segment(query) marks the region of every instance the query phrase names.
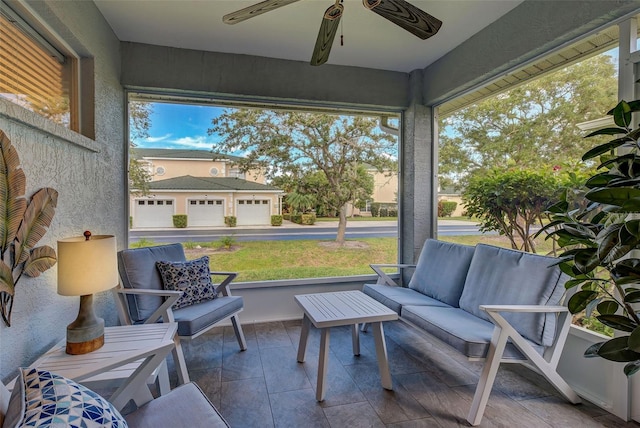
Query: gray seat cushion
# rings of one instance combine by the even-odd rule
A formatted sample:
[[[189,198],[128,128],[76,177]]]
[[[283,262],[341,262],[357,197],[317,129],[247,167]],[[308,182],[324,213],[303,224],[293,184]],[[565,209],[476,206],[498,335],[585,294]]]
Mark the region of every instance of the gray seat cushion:
[[[160,427],[185,428],[199,427],[216,428],[229,428],[228,424],[209,400],[195,383],[188,383],[174,389],[167,394],[153,400],[125,417],[130,428],[156,428]]]
[[[243,298],[240,296],[224,296],[173,311],[175,321],[178,322],[178,336],[192,336],[205,329],[217,322],[237,312],[243,308]]]
[[[474,247],[428,239],[423,246],[415,271],[407,287],[454,307],[458,307],[461,294],[465,283],[466,275],[474,253]]]
[[[186,261],[182,245],[178,243],[167,245],[123,250],[118,253],[118,268],[123,287],[135,289],[163,290],[163,285],[161,277],[156,265],[157,261]],[[144,322],[163,302],[163,298],[154,296],[137,296],[127,295],[127,301],[132,322]]]
[[[419,306],[403,306],[402,311],[402,317],[453,347],[469,358],[486,358],[494,328],[492,323],[479,318],[459,308],[454,308]],[[516,346],[508,342],[502,358],[520,360],[525,359]],[[530,342],[536,351],[542,354],[544,347]]]
[[[412,289],[401,287],[393,287],[385,285],[373,284],[365,284],[363,288],[363,292],[391,309],[400,315],[402,306],[409,305],[419,305],[434,306],[451,307],[445,303],[427,296]]]
[[[480,310],[479,306],[483,304],[492,305],[559,305],[565,290],[564,285],[566,277],[555,264],[557,259],[478,243],[472,260],[460,300],[460,308],[476,316],[488,321],[490,320],[485,311]],[[522,336],[540,345],[549,346],[553,343],[556,324],[556,314],[529,314],[504,312],[503,316]]]

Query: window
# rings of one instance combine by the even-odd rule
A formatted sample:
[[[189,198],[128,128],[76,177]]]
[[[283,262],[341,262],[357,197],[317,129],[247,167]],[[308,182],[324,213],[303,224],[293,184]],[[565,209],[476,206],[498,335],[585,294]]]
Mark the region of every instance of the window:
[[[19,15],[4,3],[0,1],[0,97],[6,99],[72,130],[79,132],[77,84],[77,59],[70,54],[65,55],[51,43],[60,44],[58,40],[47,40],[43,37]]]
[[[164,205],[164,201],[160,200],[158,200],[157,203],[157,205]]]
[[[155,201],[151,200],[150,199],[147,203],[147,205],[148,205],[150,206],[155,204]]]
[[[399,115],[389,112],[302,111],[299,107],[289,112],[285,107],[267,111],[264,106],[218,105],[202,100],[164,94],[161,101],[153,94],[129,93],[129,103],[148,103],[153,112],[149,133],[152,137],[171,134],[171,138],[157,142],[155,148],[171,152],[178,142],[213,141],[213,147],[208,146],[190,160],[166,152],[167,158],[181,158],[183,164],[165,175],[174,177],[163,190],[153,185],[156,198],[172,196],[179,207],[182,203],[190,218],[188,228],[200,221],[207,226],[238,225],[237,229],[226,229],[215,232],[234,236],[237,241],[236,248],[252,263],[241,265],[237,252],[215,253],[215,266],[239,272],[237,281],[252,282],[304,279],[326,284],[331,277],[343,278],[358,275],[373,275],[370,263],[398,263],[397,205],[398,193],[398,140],[388,128],[398,128]],[[242,116],[244,108],[257,109],[261,119],[296,117],[300,125],[312,130],[321,122],[332,129],[331,135],[308,134],[318,138],[317,145],[312,141],[304,141],[305,134],[278,126],[265,127],[280,133],[278,140],[287,143],[285,151],[275,147],[254,165],[244,159],[256,159],[251,149],[241,148],[241,141],[225,144],[234,137],[208,133],[213,118]],[[339,210],[334,207],[334,195],[350,194],[344,205],[348,211],[346,253],[336,240]],[[320,146],[337,159],[346,149],[344,142],[349,139],[347,158],[340,160],[342,167],[329,168],[321,164],[322,156],[311,151]],[[186,242],[190,239],[199,240],[200,251],[218,247],[215,239],[203,234],[201,238],[190,238],[185,234],[176,233],[173,242]],[[362,232],[363,211],[368,200],[371,210],[369,216],[385,222],[383,227],[375,221],[374,232]],[[329,175],[334,182],[339,181],[340,187],[331,187],[326,171],[348,171],[341,176]],[[380,113],[388,116],[393,123],[381,129]],[[271,225],[281,214],[284,226],[279,229]],[[270,235],[252,233],[254,229],[262,229]],[[157,213],[164,216],[171,222],[171,212]],[[193,251],[186,247],[187,258],[193,256]],[[288,227],[296,227],[295,234],[288,233]],[[194,145],[187,148],[192,151],[202,148]]]

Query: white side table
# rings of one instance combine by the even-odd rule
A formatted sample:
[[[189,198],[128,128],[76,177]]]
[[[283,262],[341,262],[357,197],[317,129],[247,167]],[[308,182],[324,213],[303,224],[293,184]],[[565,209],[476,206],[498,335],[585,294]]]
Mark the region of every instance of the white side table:
[[[167,355],[175,347],[174,338],[177,332],[177,323],[158,323],[151,324],[109,327],[105,327],[105,345],[97,350],[83,355],[70,355],[65,353],[66,339],[60,341],[33,363],[30,367],[50,371],[85,384],[97,383],[102,385],[106,382],[118,381],[119,386],[109,400],[119,411],[132,399],[138,407],[154,399],[145,383],[150,375],[164,362]]]
[[[316,396],[317,401],[323,401],[325,393],[325,380],[327,371],[330,333],[330,327],[348,325],[352,325],[352,343],[354,355],[360,355],[358,323],[371,323],[374,335],[378,364],[383,388],[392,390],[392,381],[388,365],[386,346],[382,324],[383,321],[398,320],[398,314],[360,291],[345,291],[299,295],[295,295],[295,300],[303,309],[304,315],[297,358],[298,362],[304,363],[309,330],[311,322],[317,328],[321,329],[321,338]]]

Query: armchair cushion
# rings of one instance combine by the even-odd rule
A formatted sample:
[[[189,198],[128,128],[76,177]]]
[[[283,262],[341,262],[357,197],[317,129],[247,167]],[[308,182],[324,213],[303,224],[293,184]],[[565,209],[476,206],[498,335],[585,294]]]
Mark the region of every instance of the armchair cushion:
[[[195,335],[201,331],[233,314],[243,308],[243,298],[240,296],[226,296],[203,302],[196,305],[189,306],[173,311],[175,321],[178,322],[178,336],[191,336]]]
[[[474,252],[474,247],[445,242],[432,239],[428,239],[423,246],[415,271],[407,287],[454,307],[458,307],[467,274]]]
[[[209,256],[203,256],[201,258],[189,261],[171,262],[173,261],[157,261],[156,265],[160,273],[163,283],[165,289],[170,290],[183,291],[182,295],[173,305],[174,310],[182,308],[216,298],[216,290],[211,281],[209,266]]]
[[[102,427],[127,428],[127,423],[117,410],[107,401],[99,395],[74,381],[47,371],[32,369],[21,369],[9,402],[9,408],[4,422],[3,427],[51,427],[82,428]]]
[[[174,389],[167,394],[153,400],[125,417],[131,428],[146,428],[169,427],[175,428],[186,427],[229,428],[228,424],[195,383],[188,383]]]
[[[118,267],[123,287],[134,289],[140,289],[163,290],[163,283],[159,272],[156,266],[156,262],[161,260],[186,261],[183,248],[180,243],[167,245],[123,250],[118,253]],[[127,299],[131,320],[135,322],[144,322],[163,302],[163,298],[158,296],[136,296],[128,295]]]

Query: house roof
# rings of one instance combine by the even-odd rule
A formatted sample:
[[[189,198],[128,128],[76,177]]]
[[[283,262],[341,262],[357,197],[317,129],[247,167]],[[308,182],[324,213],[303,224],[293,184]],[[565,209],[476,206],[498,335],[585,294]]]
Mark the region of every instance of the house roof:
[[[164,190],[201,191],[259,191],[282,192],[282,190],[273,186],[257,183],[238,178],[230,177],[195,177],[189,175],[149,182],[149,189],[153,191]]]
[[[239,157],[231,155],[216,153],[209,150],[187,149],[147,148],[132,148],[132,154],[136,159],[145,158],[160,158],[183,159],[227,160],[229,161],[240,160]]]

